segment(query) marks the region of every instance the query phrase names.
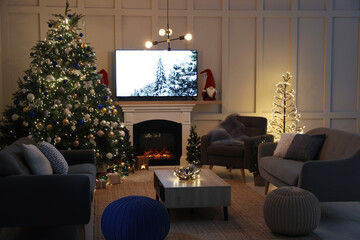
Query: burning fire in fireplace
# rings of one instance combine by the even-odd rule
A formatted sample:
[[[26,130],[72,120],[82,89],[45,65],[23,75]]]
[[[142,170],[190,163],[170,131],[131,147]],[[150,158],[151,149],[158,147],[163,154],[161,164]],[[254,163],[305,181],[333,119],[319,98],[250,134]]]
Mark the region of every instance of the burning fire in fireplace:
[[[151,149],[144,152],[144,156],[149,158],[150,159],[171,159],[173,156],[169,150],[163,149],[159,151],[160,150],[155,149]]]

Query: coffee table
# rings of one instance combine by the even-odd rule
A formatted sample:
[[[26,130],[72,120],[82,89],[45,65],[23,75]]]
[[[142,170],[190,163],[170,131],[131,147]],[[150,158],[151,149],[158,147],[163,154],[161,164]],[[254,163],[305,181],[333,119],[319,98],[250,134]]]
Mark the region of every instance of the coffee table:
[[[189,208],[212,207],[224,207],[224,220],[228,220],[228,208],[231,204],[231,186],[209,169],[202,169],[198,180],[179,180],[174,174],[173,170],[154,170],[154,187],[156,191],[156,199],[162,202],[166,208],[170,209],[173,208]]]

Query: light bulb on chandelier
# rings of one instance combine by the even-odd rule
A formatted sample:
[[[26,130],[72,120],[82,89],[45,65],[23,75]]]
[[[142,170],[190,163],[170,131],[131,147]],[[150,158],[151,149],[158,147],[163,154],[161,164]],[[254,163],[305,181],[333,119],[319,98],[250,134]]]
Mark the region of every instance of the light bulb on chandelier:
[[[180,36],[176,38],[172,38],[171,40],[170,36],[171,36],[173,32],[172,29],[169,28],[169,0],[167,0],[167,28],[165,29],[160,29],[159,31],[159,35],[162,36],[167,36],[167,38],[166,40],[156,41],[146,41],[145,43],[145,47],[149,49],[150,48],[155,45],[157,45],[160,43],[166,43],[168,44],[168,48],[169,52],[171,50],[170,43],[171,41],[178,40],[185,40],[190,41],[192,38],[192,34],[188,33],[186,35]]]

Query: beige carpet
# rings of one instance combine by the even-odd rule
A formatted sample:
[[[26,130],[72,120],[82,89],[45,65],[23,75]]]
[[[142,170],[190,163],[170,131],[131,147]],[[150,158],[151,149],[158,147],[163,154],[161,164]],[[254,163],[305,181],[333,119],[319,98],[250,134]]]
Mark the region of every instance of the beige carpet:
[[[225,179],[231,186],[231,205],[229,208],[229,221],[223,221],[223,208],[196,208],[192,213],[190,209],[171,209],[170,212],[170,232],[165,240],[187,240],[232,239],[236,240],[249,239],[317,239],[314,235],[310,235],[302,237],[287,237],[272,233],[267,227],[264,221],[262,212],[264,199],[265,198],[237,179]],[[150,169],[149,171],[139,171],[123,179],[121,184],[106,186],[106,189],[98,189],[95,193],[95,213],[94,236],[94,240],[104,239],[101,230],[101,217],[104,210],[110,203],[122,197],[132,195],[141,195],[155,198],[155,192],[153,186],[153,173]]]

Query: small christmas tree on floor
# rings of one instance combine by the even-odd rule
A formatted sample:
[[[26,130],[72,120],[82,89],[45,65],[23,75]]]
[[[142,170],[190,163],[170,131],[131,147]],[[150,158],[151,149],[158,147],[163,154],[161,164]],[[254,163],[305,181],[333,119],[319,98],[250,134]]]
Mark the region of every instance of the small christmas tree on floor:
[[[297,108],[295,104],[295,91],[291,87],[289,82],[292,77],[288,71],[286,75],[282,75],[284,81],[280,82],[276,85],[277,88],[275,92],[276,94],[274,97],[275,101],[273,104],[272,115],[268,125],[268,132],[274,135],[275,142],[280,139],[281,133],[303,133],[304,126],[298,126],[300,115],[297,111]]]
[[[23,79],[18,81],[18,91],[13,94],[13,106],[9,106],[5,111],[0,126],[2,135],[0,145],[6,145],[21,137],[27,136],[33,138],[36,142],[45,141],[52,143],[59,149],[94,149],[96,153],[97,164],[109,164],[116,163],[119,159],[129,162],[133,158],[129,143],[129,132],[120,122],[110,91],[105,85],[101,84],[100,77],[96,70],[95,59],[95,54],[89,46],[82,41],[83,33],[79,32],[77,25],[82,16],[77,14],[69,14],[68,3],[66,3],[65,16],[59,15],[54,15],[58,19],[48,21],[49,30],[44,41],[40,41],[32,48],[30,68],[26,70]]]
[[[197,134],[195,130],[196,128],[196,126],[191,126],[190,133],[188,140],[188,146],[186,147],[187,151],[187,159],[186,159],[189,163],[190,164],[200,164],[201,151],[200,146],[200,138]]]

